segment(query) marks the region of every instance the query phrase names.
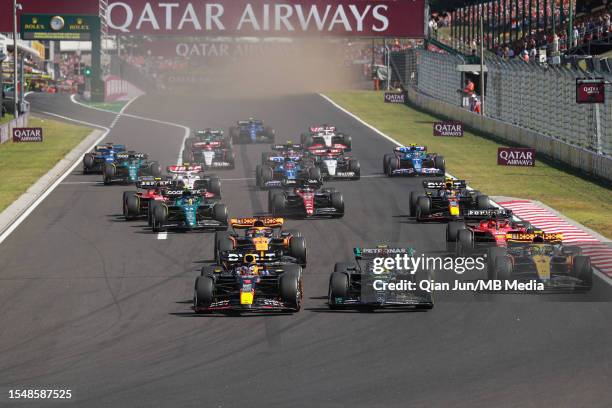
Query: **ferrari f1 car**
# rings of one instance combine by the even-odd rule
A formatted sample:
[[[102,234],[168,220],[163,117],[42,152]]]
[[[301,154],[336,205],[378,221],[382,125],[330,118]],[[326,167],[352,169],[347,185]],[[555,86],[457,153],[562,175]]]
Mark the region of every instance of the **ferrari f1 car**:
[[[375,259],[407,255],[412,256],[414,251],[409,248],[389,248],[385,246],[374,248],[354,248],[355,263],[335,263],[334,272],[330,275],[328,294],[328,305],[330,309],[363,308],[371,309],[382,308],[402,308],[409,307],[419,309],[432,309],[434,305],[432,293],[420,289],[419,281],[432,279],[428,271],[418,271],[412,275],[410,271],[385,268],[381,271],[376,269]],[[396,290],[398,285],[404,285],[402,290]]]
[[[268,164],[260,165],[256,166],[256,181],[259,187],[265,189],[276,188],[280,188],[284,186],[297,185],[304,179],[322,180],[320,169],[314,166],[312,161],[302,160],[294,160],[290,157],[280,157],[277,161],[272,159],[268,160]]]
[[[264,126],[263,121],[252,118],[245,121],[238,121],[235,126],[230,127],[229,134],[234,144],[253,143],[274,143],[275,137],[275,130],[268,126]]]
[[[506,239],[507,247],[490,247],[487,254],[487,264],[488,278],[494,280],[505,280],[526,281],[535,280],[544,284],[545,289],[556,290],[591,290],[593,277],[590,257],[582,255],[581,247],[574,246],[567,246],[562,244],[563,235],[556,233],[552,234],[539,231],[531,232],[516,232],[508,233]]]
[[[106,185],[118,182],[121,183],[136,183],[138,179],[144,176],[161,177],[161,168],[158,162],[154,161],[148,161],[148,157],[145,153],[128,152],[116,154],[114,162],[104,164],[103,181]]]
[[[467,190],[466,182],[463,180],[446,179],[445,181],[422,181],[426,192],[411,191],[409,201],[410,210],[411,214],[415,216],[417,221],[446,221],[464,219],[470,219],[487,218],[486,213],[478,213],[470,212],[470,210],[488,210],[493,208],[490,203],[489,197],[481,194],[475,190]]]
[[[345,208],[343,197],[341,193],[332,188],[321,188],[322,184],[319,180],[304,179],[299,181],[298,185],[290,189],[280,190],[270,190],[268,196],[268,201],[269,211],[275,216],[290,215],[303,217],[307,218],[315,216],[343,217]]]
[[[424,175],[433,176],[437,175],[444,176],[445,172],[445,161],[442,156],[432,153],[427,153],[427,149],[425,146],[409,145],[410,146],[395,147],[393,153],[385,154],[383,158],[383,172],[390,177],[398,175],[407,175],[411,176],[420,175]]]
[[[219,130],[206,129],[204,130],[196,130],[195,136],[187,139],[183,153],[183,162],[190,163],[196,163],[208,168],[220,168],[233,169],[235,166],[235,155],[233,151],[231,140],[225,139],[223,131]]]
[[[176,189],[178,190],[166,190],[163,195],[168,199],[164,202],[160,201],[155,201],[154,207],[150,207],[152,228],[154,232],[161,232],[170,229],[189,230],[204,229],[227,230],[228,226],[228,213],[227,208],[224,204],[217,201],[209,200],[204,197],[205,190]]]
[[[273,217],[251,217],[249,218],[239,218],[230,220],[230,224],[233,230],[232,232],[226,231],[222,231],[216,232],[214,252],[215,252],[215,259],[218,263],[222,257],[224,252],[231,251],[253,251],[256,253],[267,252],[273,250],[279,250],[285,255],[294,258],[296,263],[306,267],[306,246],[305,239],[298,231],[282,230],[283,222],[283,218]],[[244,230],[244,234],[239,234],[237,230]]]
[[[344,149],[324,148],[318,148],[314,146],[308,149],[314,158],[314,163],[320,170],[323,179],[326,180],[337,179],[360,180],[360,165],[359,161],[350,156],[344,154]]]
[[[115,160],[116,154],[125,152],[126,146],[112,143],[107,143],[103,145],[96,146],[93,151],[85,154],[83,158],[83,173],[86,174],[94,173],[101,174],[103,171],[106,163],[113,163]]]
[[[301,309],[303,298],[302,269],[298,264],[284,263],[271,251],[266,260],[259,259],[253,254],[227,253],[219,265],[207,265],[202,268],[201,275],[196,280],[194,289],[193,308],[196,313],[206,313],[218,311],[249,312],[297,312]]]
[[[139,179],[136,184],[138,191],[127,191],[123,192],[122,202],[123,214],[126,220],[132,220],[138,218],[148,216],[151,202],[156,201],[166,202],[167,198],[163,193],[166,189],[170,189],[176,184],[173,180],[148,177]]]
[[[329,148],[343,149],[349,152],[352,148],[352,136],[337,132],[336,128],[337,127],[325,124],[324,125],[312,126],[309,129],[309,133],[303,133],[301,136],[301,142],[304,147]]]

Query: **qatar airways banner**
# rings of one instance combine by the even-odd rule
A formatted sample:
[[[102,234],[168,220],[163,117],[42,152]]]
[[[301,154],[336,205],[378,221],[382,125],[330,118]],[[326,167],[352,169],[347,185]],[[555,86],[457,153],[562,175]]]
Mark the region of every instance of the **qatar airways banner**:
[[[425,31],[425,0],[285,0],[281,1],[261,0],[157,0],[108,0],[107,21],[111,32],[129,34],[196,36],[200,35],[273,36],[324,35],[369,37],[400,37],[423,38]],[[25,14],[97,14],[97,0],[44,0],[20,0]],[[12,31],[11,13],[0,13],[0,32]],[[12,0],[0,0],[0,10],[11,10]]]

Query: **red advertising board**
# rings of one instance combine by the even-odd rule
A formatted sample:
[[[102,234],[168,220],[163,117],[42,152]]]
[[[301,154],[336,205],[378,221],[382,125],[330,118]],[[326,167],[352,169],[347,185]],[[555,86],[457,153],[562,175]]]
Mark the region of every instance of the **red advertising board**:
[[[532,148],[499,147],[497,157],[497,164],[507,166],[535,166],[535,160],[536,150]]]
[[[576,103],[583,104],[591,104],[596,103],[601,104],[605,103],[605,80],[602,78],[598,78],[594,79],[576,79]]]
[[[162,2],[151,0],[108,0],[107,21],[111,33],[196,36],[203,35],[276,36],[301,36],[305,35],[359,37],[400,37],[423,38],[425,31],[425,0],[286,0],[279,2],[264,0],[171,0]],[[20,0],[25,14],[98,14],[98,0]],[[0,32],[12,31],[11,13],[1,12],[0,17]],[[0,10],[12,10],[12,0],[0,0]]]
[[[405,102],[405,94],[402,92],[385,92],[384,95],[384,102],[387,103],[397,103],[404,104]]]
[[[12,138],[13,142],[43,142],[43,132],[42,128],[18,128],[16,127],[12,129]]]
[[[463,122],[434,122],[433,127],[433,136],[445,136],[458,137],[462,137],[464,133],[463,126]]]

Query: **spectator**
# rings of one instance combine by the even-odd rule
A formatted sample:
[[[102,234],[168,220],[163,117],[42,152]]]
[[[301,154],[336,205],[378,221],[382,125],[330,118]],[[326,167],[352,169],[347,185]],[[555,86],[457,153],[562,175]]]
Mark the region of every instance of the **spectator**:
[[[473,96],[474,94],[475,86],[474,82],[470,79],[467,79],[466,81],[466,85],[463,91],[466,96]]]

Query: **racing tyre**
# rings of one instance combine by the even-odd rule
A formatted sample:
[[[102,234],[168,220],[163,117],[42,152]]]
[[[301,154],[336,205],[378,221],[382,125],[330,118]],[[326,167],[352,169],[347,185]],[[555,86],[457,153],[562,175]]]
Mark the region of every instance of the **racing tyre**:
[[[290,241],[289,246],[290,257],[291,256],[297,259],[298,263],[302,266],[306,266],[306,243],[304,237],[293,236]]]
[[[344,208],[345,208],[342,194],[339,192],[334,192],[330,194],[330,196],[331,206],[338,212],[335,216],[339,218],[343,216],[344,214]]]
[[[337,309],[342,308],[343,304],[342,302],[338,303],[339,298],[343,300],[348,298],[349,288],[349,277],[347,272],[335,271],[330,277],[329,287],[328,294],[328,305],[330,309]]]
[[[197,142],[197,138],[193,137],[188,137],[185,142],[185,150],[191,150],[193,144]]]
[[[94,162],[94,159],[91,154],[86,154],[83,159],[83,173],[85,174],[89,174],[90,170],[93,166]]]
[[[216,177],[211,177],[208,184],[208,189],[207,187],[208,192],[215,194],[216,198],[220,198],[221,196],[221,182],[220,178]]]
[[[221,223],[221,225],[217,227],[216,226],[217,230],[225,231],[228,227],[229,222],[228,221],[228,210],[225,204],[221,203],[216,203],[213,208],[213,219]]]
[[[322,180],[322,176],[320,168],[316,167],[310,167],[308,170],[308,175],[309,179],[314,180],[320,181]]]
[[[103,179],[105,185],[108,185],[112,183],[112,180],[116,173],[116,166],[113,164],[105,164],[103,174],[104,174]]]
[[[167,219],[168,211],[166,206],[161,204],[154,207],[153,213],[153,223],[152,227],[154,232],[162,232],[166,230],[165,225]]]
[[[229,239],[230,235],[230,233],[226,231],[216,231],[215,233],[214,248],[214,257],[216,261],[217,259],[217,255],[219,244],[219,242]]]
[[[156,177],[160,177],[162,173],[162,170],[160,164],[157,162],[151,162],[149,166],[149,172],[151,176]]]
[[[501,247],[490,247],[487,251],[487,275],[488,279],[496,279],[495,270],[496,262],[497,258],[502,257],[506,257],[507,253],[506,249]]]
[[[140,199],[135,191],[131,194],[127,194],[124,204],[124,212],[126,220],[132,220],[140,215]]]
[[[344,135],[343,138],[343,143],[346,147],[345,151],[351,151],[352,149],[352,137],[349,135]]]
[[[444,175],[445,172],[445,161],[443,156],[435,156],[434,161],[434,167],[441,170]]]
[[[511,260],[506,256],[497,256],[495,259],[495,266],[494,270],[495,278],[493,279],[505,280],[509,280],[512,275],[513,266]]]
[[[273,212],[273,208],[274,198],[275,195],[282,194],[280,191],[276,190],[268,190],[268,212],[271,213]]]
[[[416,220],[421,221],[427,216],[431,213],[431,200],[429,197],[425,196],[419,196],[417,200],[416,207]]]
[[[272,207],[272,215],[274,216],[281,215],[285,212],[286,208],[286,199],[284,195],[285,194],[279,193],[274,195],[273,194]]]
[[[280,298],[289,308],[296,312],[301,309],[302,299],[302,268],[298,265],[287,264],[283,267],[284,273],[281,275],[279,285]]]
[[[201,268],[200,276],[207,277],[213,277],[217,268],[217,266],[215,265],[206,265]]]
[[[229,164],[228,169],[235,169],[235,154],[231,149],[228,154],[228,162]]]
[[[262,152],[261,157],[261,164],[266,164],[271,156],[272,156],[272,153],[270,152]]]
[[[348,165],[349,171],[356,173],[353,177],[354,181],[360,179],[360,162],[357,160],[353,159],[349,161]]]
[[[410,216],[416,216],[416,207],[418,199],[421,196],[426,196],[421,192],[416,191],[412,191],[410,192],[409,201],[409,208]]]
[[[221,253],[228,251],[230,251],[234,249],[234,243],[231,239],[227,238],[223,239],[220,239],[217,244],[217,250],[215,254],[215,260],[218,264],[220,261],[221,256],[220,258]]]
[[[584,287],[588,290],[592,289],[593,278],[593,274],[592,270],[590,257],[580,255],[573,258],[572,273],[573,276],[581,280]]]
[[[476,198],[477,208],[480,210],[486,210],[491,208],[489,197],[485,195],[477,195]]]
[[[147,212],[147,216],[148,226],[151,227],[153,226],[153,216],[155,207],[159,205],[159,202],[155,200],[150,200],[149,203],[148,211]]]
[[[204,308],[208,307],[213,303],[214,297],[214,281],[212,277],[206,276],[201,276],[196,279],[194,291],[194,307],[197,313],[197,308]]]
[[[463,229],[458,231],[457,235],[456,246],[456,251],[457,255],[463,255],[469,253],[473,249],[474,239],[472,231],[467,229]]]
[[[303,139],[303,143],[302,141],[304,147],[310,147],[313,143],[313,139],[311,135],[304,135]]]
[[[389,164],[390,160],[395,156],[392,154],[388,153],[383,155],[383,172],[384,174],[388,174],[389,168]]]
[[[566,246],[564,247],[563,248],[563,253],[570,255],[577,256],[582,255],[582,248],[581,248],[577,246]]]
[[[399,159],[395,157],[393,157],[389,160],[388,165],[388,171],[387,175],[390,177],[393,177],[393,171],[400,169],[400,166]]]
[[[260,187],[263,188],[265,187],[266,183],[273,180],[273,170],[270,166],[264,165],[262,165],[261,170],[260,183]]]
[[[269,143],[274,144],[275,140],[275,131],[273,128],[269,127],[265,127],[264,130],[264,132],[267,138]]]
[[[457,241],[458,234],[461,230],[465,230],[466,226],[464,222],[462,221],[450,221],[447,225],[446,234],[446,238],[447,242],[451,242],[453,243]]]

